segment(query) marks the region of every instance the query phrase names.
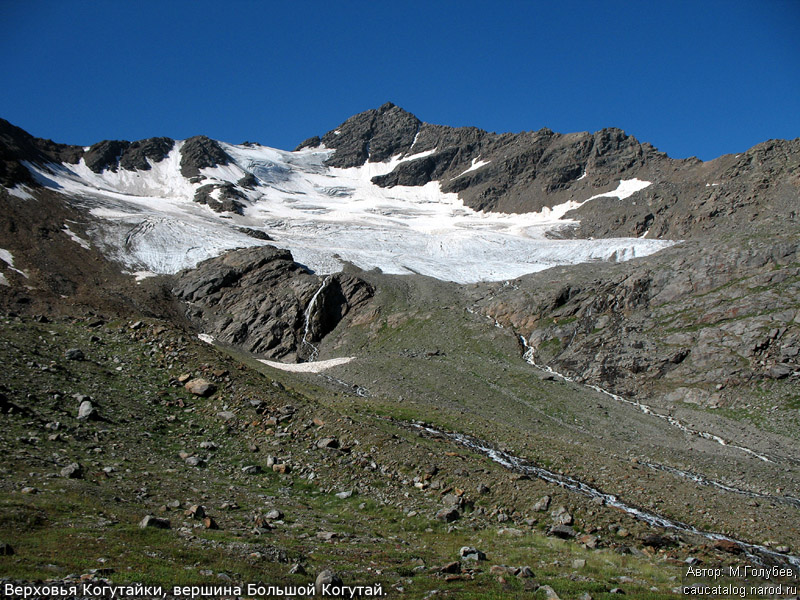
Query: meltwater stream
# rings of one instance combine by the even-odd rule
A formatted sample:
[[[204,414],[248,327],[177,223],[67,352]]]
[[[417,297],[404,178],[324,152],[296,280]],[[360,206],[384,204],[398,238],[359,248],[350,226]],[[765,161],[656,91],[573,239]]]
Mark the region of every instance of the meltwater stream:
[[[625,503],[614,495],[605,493],[575,478],[553,472],[538,466],[528,461],[492,447],[488,442],[460,433],[439,431],[426,425],[412,424],[416,428],[434,436],[452,440],[465,447],[478,452],[510,470],[533,476],[545,481],[593,498],[601,498],[606,505],[619,509],[649,525],[700,536],[713,541],[726,541],[735,543],[754,561],[763,564],[768,561],[779,564],[789,564],[800,568],[800,557],[778,553],[764,546],[744,542],[722,534],[700,530],[692,526]]]
[[[322,291],[326,288],[333,276],[329,274],[323,281],[320,286],[310,300],[305,312],[305,324],[303,337],[301,343],[301,347],[308,347],[310,351],[308,358],[306,362],[313,362],[318,357],[318,347],[309,341],[310,327],[311,322],[318,299]]]
[[[688,427],[679,420],[669,415],[665,415],[655,411],[650,407],[641,403],[620,396],[593,384],[582,384],[582,385],[622,403],[634,406],[643,413],[665,420],[671,425],[689,434],[713,441],[721,445],[731,447],[746,453],[764,462],[770,463],[774,462],[765,456],[745,447],[732,444],[719,436],[708,432],[696,430]],[[534,360],[533,355],[534,350],[528,343],[524,336],[518,336],[525,349],[523,359],[531,365],[537,368],[557,376],[569,382],[578,383],[572,378],[556,371],[549,366],[537,364]]]

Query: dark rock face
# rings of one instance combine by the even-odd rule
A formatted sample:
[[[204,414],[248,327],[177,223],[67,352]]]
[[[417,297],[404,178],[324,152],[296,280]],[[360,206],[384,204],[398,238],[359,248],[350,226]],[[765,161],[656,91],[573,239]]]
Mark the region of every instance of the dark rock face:
[[[130,146],[130,142],[124,141],[114,141],[106,140],[93,145],[89,149],[84,156],[86,164],[93,172],[100,173],[107,169],[116,172],[123,152]]]
[[[107,170],[115,172],[120,168],[127,170],[150,170],[151,166],[147,159],[158,162],[162,161],[174,147],[174,139],[161,137],[147,139],[134,142],[122,141],[104,141],[94,145],[84,154],[86,165],[93,171],[97,173]]]
[[[444,192],[457,193],[467,206],[477,210],[517,213],[536,211],[572,200],[577,201],[615,190],[620,180],[637,178],[653,183],[624,201],[614,197],[596,198],[568,216],[580,219],[579,225],[560,231],[562,237],[638,237],[682,239],[706,235],[711,229],[737,231],[753,219],[769,219],[779,224],[783,214],[796,221],[800,163],[800,141],[770,140],[738,156],[729,155],[704,163],[696,159],[676,160],[614,127],[591,133],[558,134],[546,128],[533,132],[496,134],[473,128],[455,128],[425,123],[389,102],[382,107],[360,113],[322,137],[306,140],[299,148],[322,144],[337,150],[327,163],[340,168],[387,160],[394,156],[408,157],[425,152],[430,154],[399,163],[392,172],[372,179],[377,186],[420,186],[437,180]]]
[[[108,140],[95,144],[85,151],[83,147],[59,144],[52,141],[36,138],[0,118],[0,184],[10,187],[19,183],[36,185],[30,173],[20,162],[25,161],[40,165],[46,165],[50,163],[63,163],[76,164],[83,158],[90,169],[96,173],[100,173],[105,170],[117,171],[120,167],[127,170],[150,170],[150,164],[147,159],[157,162],[163,160],[174,146],[174,140],[167,138],[152,138],[135,142]]]
[[[410,150],[421,123],[415,116],[390,103],[386,103],[378,109],[373,109],[357,114],[346,121],[336,130],[330,132],[321,138],[321,142],[327,147],[336,149],[336,154],[326,163],[332,166],[345,168],[362,165],[366,162],[381,162],[400,152]],[[314,137],[300,145],[300,149],[313,142]]]
[[[151,167],[148,158],[154,162],[160,162],[165,159],[174,146],[174,140],[164,137],[157,137],[134,142],[129,145],[120,158],[119,166],[124,169],[129,170],[150,170]]]
[[[521,278],[516,288],[498,286],[483,304],[485,313],[524,335],[534,350],[534,360],[583,381],[593,383],[627,396],[658,395],[669,405],[686,402],[712,408],[736,401],[735,387],[752,382],[791,377],[800,370],[800,322],[796,299],[800,296],[800,248],[795,235],[776,236],[723,243],[688,242],[643,260],[615,265],[576,266],[570,269],[570,283],[565,285],[554,270]]]
[[[45,164],[49,162],[62,162],[77,163],[84,152],[80,147],[60,144],[47,140],[36,138],[5,120],[0,119],[0,184],[8,187],[12,187],[18,184],[35,185],[35,181],[28,170],[21,162],[25,161],[37,164]]]
[[[218,165],[226,165],[230,163],[231,159],[222,149],[216,141],[204,136],[197,136],[187,139],[181,150],[181,172],[183,176],[188,178],[195,177],[200,175],[200,169],[214,167]]]
[[[178,274],[174,293],[189,305],[188,316],[202,331],[212,334],[220,341],[238,346],[250,352],[272,358],[280,358],[294,353],[304,359],[309,352],[301,342],[316,343],[336,327],[344,316],[367,301],[373,292],[370,286],[354,276],[341,273],[326,279],[315,276],[293,261],[290,252],[269,246],[264,246],[233,252],[201,263],[198,268]],[[318,295],[306,329],[306,310],[319,290]]]

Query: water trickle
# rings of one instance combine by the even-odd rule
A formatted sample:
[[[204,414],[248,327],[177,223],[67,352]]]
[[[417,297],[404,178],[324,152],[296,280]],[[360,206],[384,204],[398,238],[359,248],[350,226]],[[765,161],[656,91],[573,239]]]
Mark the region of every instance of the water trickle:
[[[605,395],[619,402],[633,406],[645,414],[653,416],[666,421],[671,425],[689,434],[713,441],[721,445],[731,447],[746,453],[764,462],[773,463],[774,461],[748,448],[732,444],[719,436],[708,432],[696,430],[688,427],[679,420],[670,415],[661,414],[645,404],[620,396],[593,384],[580,384],[595,391]],[[533,358],[534,350],[523,336],[518,336],[524,347],[523,359],[531,365],[537,368],[557,376],[569,382],[578,383],[572,378],[558,372],[546,365],[538,365]]]
[[[312,297],[305,311],[305,321],[304,332],[301,344],[301,349],[308,349],[309,353],[306,362],[313,362],[318,357],[318,347],[314,344],[310,342],[310,333],[311,321],[320,295],[330,282],[333,276],[329,274],[322,282],[320,286]]]
[[[479,452],[509,470],[530,475],[572,491],[594,498],[601,498],[606,505],[619,509],[649,525],[695,535],[714,541],[726,541],[735,543],[753,560],[761,564],[768,563],[789,564],[800,568],[800,557],[778,553],[764,546],[749,543],[718,533],[705,531],[683,522],[671,519],[626,503],[613,494],[605,493],[575,478],[550,471],[528,461],[492,447],[488,442],[460,433],[439,431],[426,425],[414,423],[413,427],[425,431],[430,435],[452,440],[472,450]]]

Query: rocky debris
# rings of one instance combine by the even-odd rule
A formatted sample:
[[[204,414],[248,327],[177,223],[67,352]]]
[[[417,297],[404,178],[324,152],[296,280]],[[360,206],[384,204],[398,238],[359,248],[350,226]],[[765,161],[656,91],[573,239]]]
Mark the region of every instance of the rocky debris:
[[[315,582],[315,594],[318,596],[322,595],[324,586],[342,586],[343,582],[340,576],[331,570],[326,569],[320,572],[317,576]]]
[[[65,351],[65,359],[75,361],[80,361],[85,360],[85,356],[82,350],[78,348],[71,348]]]
[[[70,479],[82,479],[84,475],[83,471],[83,467],[77,462],[73,462],[61,469],[60,474],[62,477]]]
[[[201,330],[210,333],[218,340],[270,358],[281,358],[292,354],[304,357],[310,353],[309,344],[316,344],[335,327],[346,315],[366,302],[374,294],[370,285],[352,275],[341,273],[321,279],[293,261],[291,253],[271,246],[262,246],[229,252],[220,257],[205,261],[192,270],[177,275],[174,293],[190,305],[186,316]],[[307,307],[316,296],[313,313],[306,316]]]
[[[202,378],[196,378],[187,382],[184,387],[191,393],[197,396],[206,397],[213,395],[216,391],[216,385]]]
[[[199,177],[201,169],[227,165],[231,162],[230,158],[222,149],[218,142],[204,136],[197,136],[187,139],[181,149],[181,157],[180,166],[181,174],[187,178]]]
[[[169,519],[159,518],[152,515],[146,515],[139,524],[139,528],[144,529],[149,527],[153,528],[166,529],[168,530],[171,526]]]
[[[82,420],[89,420],[97,417],[97,412],[94,406],[90,400],[85,400],[80,403],[77,419]]]

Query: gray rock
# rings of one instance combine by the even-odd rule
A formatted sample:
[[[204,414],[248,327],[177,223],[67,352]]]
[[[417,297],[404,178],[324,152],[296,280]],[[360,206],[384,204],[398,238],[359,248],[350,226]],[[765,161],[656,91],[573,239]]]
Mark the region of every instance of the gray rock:
[[[349,498],[353,496],[353,492],[354,491],[350,490],[349,491],[345,491],[335,494],[336,497],[340,499],[345,499]]]
[[[792,367],[786,364],[777,364],[770,368],[768,372],[768,376],[773,379],[783,379],[788,377],[792,375],[793,371]]]
[[[316,443],[317,447],[321,449],[335,449],[339,448],[339,441],[335,438],[323,438]]]
[[[61,469],[60,473],[62,477],[73,479],[79,479],[83,478],[83,468],[78,462],[74,462]]]
[[[85,399],[80,405],[78,410],[78,414],[77,418],[81,420],[89,420],[95,418],[97,415],[96,410],[91,401]]]
[[[532,509],[533,511],[542,512],[547,511],[550,505],[551,499],[549,495],[546,495],[541,498],[533,505]]]
[[[576,533],[572,527],[565,525],[555,525],[547,530],[547,535],[564,539],[571,539],[575,537]]]
[[[78,348],[72,348],[65,351],[65,358],[68,360],[77,361],[81,361],[85,359],[85,356],[82,350]]]
[[[241,468],[242,472],[249,475],[259,474],[262,470],[260,466],[258,465],[248,465]]]
[[[294,575],[306,575],[307,571],[303,565],[299,563],[294,563],[289,571],[289,574]]]
[[[548,585],[540,586],[537,590],[538,593],[540,591],[544,593],[547,600],[560,600],[560,598],[553,588]]]
[[[453,507],[447,507],[438,511],[435,516],[436,519],[447,523],[455,521],[460,518],[460,513],[457,508]]]
[[[473,547],[463,546],[465,547],[461,547],[459,553],[461,558],[465,560],[480,561],[486,561],[487,559],[485,553]]]
[[[335,572],[326,569],[320,572],[316,578],[315,583],[315,594],[319,596],[323,594],[323,588],[326,586],[342,586],[343,584],[342,579]]]
[[[185,388],[192,394],[202,397],[207,397],[212,395],[216,391],[216,387],[213,383],[201,378],[189,380],[185,385]]]
[[[0,542],[0,556],[10,556],[15,554],[14,548],[9,544],[4,542]]]
[[[184,461],[187,466],[196,467],[201,467],[206,465],[204,460],[197,456],[188,456]]]
[[[264,515],[264,518],[268,520],[280,520],[284,518],[284,513],[277,509],[273,509]]]
[[[152,528],[169,529],[171,526],[170,521],[167,519],[159,518],[152,515],[146,515],[139,524],[139,527],[143,529],[150,527]]]

